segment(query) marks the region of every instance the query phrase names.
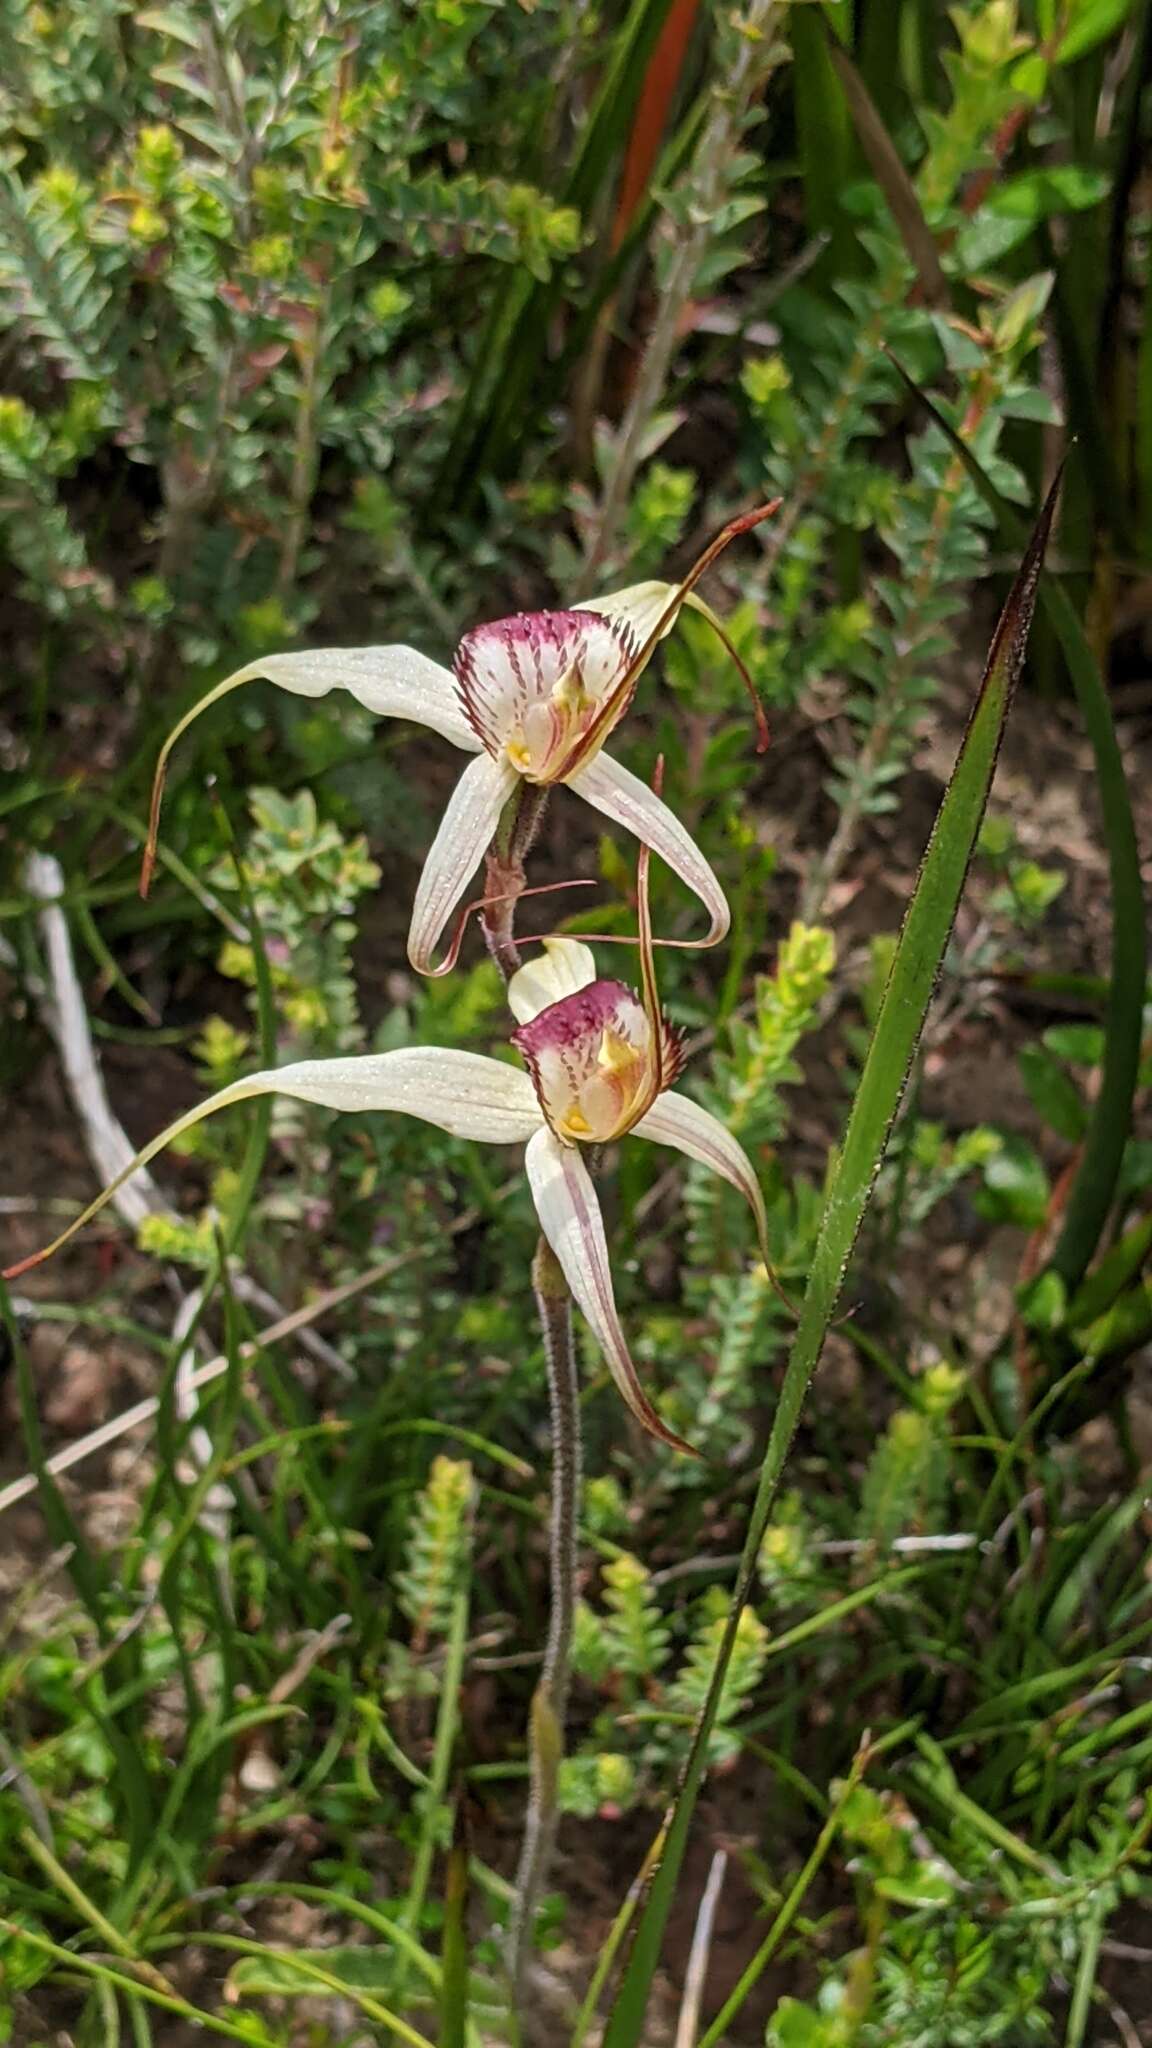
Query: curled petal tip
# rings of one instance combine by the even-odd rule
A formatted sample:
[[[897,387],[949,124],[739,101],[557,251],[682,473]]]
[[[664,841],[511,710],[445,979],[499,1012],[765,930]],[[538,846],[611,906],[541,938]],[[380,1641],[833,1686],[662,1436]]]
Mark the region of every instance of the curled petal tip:
[[[18,1279],[38,1264],[48,1255],[44,1250],[32,1254],[10,1266],[0,1270],[0,1278],[7,1282]]]
[[[735,538],[748,531],[775,515],[782,503],[782,498],[778,496],[731,521],[725,531],[727,538]]]

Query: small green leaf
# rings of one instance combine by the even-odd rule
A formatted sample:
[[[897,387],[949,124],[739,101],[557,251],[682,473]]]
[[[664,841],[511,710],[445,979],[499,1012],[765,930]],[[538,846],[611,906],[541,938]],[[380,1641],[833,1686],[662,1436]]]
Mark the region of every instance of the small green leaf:
[[[1033,1148],[1018,1135],[1006,1134],[1002,1149],[985,1163],[983,1174],[984,1186],[975,1191],[973,1199],[978,1212],[990,1220],[1011,1222],[1027,1229],[1035,1229],[1045,1222],[1050,1196],[1048,1178],[1042,1163]]]
[[[1071,164],[1051,166],[1022,173],[993,188],[983,203],[992,214],[1025,219],[1031,224],[1049,215],[1062,211],[1078,211],[1095,205],[1108,195],[1111,181],[1106,171]]]
[[[1019,1069],[1030,1098],[1041,1117],[1054,1132],[1071,1144],[1077,1144],[1083,1139],[1088,1123],[1088,1111],[1076,1085],[1063,1067],[1043,1047],[1032,1045],[1022,1049],[1018,1056]]]
[[[1084,1332],[1082,1341],[1086,1352],[1098,1358],[1119,1352],[1125,1354],[1144,1343],[1152,1332],[1152,1282],[1145,1281],[1119,1298],[1110,1309]]]
[[[1017,1298],[1022,1317],[1031,1329],[1048,1333],[1062,1328],[1067,1318],[1067,1296],[1064,1284],[1059,1275],[1050,1269],[1040,1275],[1029,1285],[1020,1289]]]
[[[1076,1327],[1092,1322],[1110,1306],[1120,1291],[1139,1271],[1152,1253],[1152,1215],[1142,1218],[1109,1250],[1079,1287],[1071,1303],[1069,1319]]]
[[[1056,1056],[1071,1063],[1091,1068],[1100,1064],[1105,1048],[1105,1034],[1100,1026],[1084,1023],[1068,1023],[1049,1027],[1043,1034],[1042,1043]]]
[[[298,1950],[288,1958],[271,1951],[261,1956],[245,1956],[232,1967],[227,1977],[227,1988],[232,1997],[315,1997],[324,1990],[307,1972],[307,1965],[317,1966],[350,1990],[377,1995],[388,1994],[395,1977],[395,1960],[388,1950],[367,1946],[336,1947]]]
[[[912,1908],[942,1906],[950,1903],[955,1895],[955,1888],[942,1876],[925,1871],[922,1875],[915,1875],[905,1878],[877,1877],[874,1887],[876,1894],[898,1904]]]
[[[1080,0],[1067,9],[1067,26],[1055,54],[1055,63],[1062,65],[1075,61],[1114,33],[1134,10],[1134,0]]]

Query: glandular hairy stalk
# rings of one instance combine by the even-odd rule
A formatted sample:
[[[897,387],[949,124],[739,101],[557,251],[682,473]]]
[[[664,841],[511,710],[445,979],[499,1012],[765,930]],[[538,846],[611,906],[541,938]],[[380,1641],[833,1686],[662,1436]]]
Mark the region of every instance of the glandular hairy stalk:
[[[559,1816],[559,1784],[570,1679],[570,1664],[576,1600],[577,1521],[582,1469],[580,1418],[570,1294],[553,1252],[542,1236],[532,1265],[533,1288],[543,1336],[550,1398],[553,1461],[550,1527],[551,1608],[543,1668],[533,1697],[530,1725],[530,1794],[508,1934],[508,1962],[517,2004],[521,2007],[525,1975],[531,1952],[537,1906],[553,1852]]]
[[[487,947],[506,984],[522,963],[514,938],[515,908],[526,882],[525,860],[538,831],[547,803],[547,788],[524,781],[510,799],[486,859],[485,901],[482,914],[482,926]]]
[[[552,1463],[550,1523],[550,1614],[543,1666],[533,1698],[529,1726],[530,1794],[508,1928],[507,1961],[516,2008],[522,2011],[537,1910],[552,1857],[559,1818],[560,1769],[563,1758],[575,1610],[578,1552],[577,1524],[582,1472],[582,1441],[570,1292],[554,1252],[541,1234],[533,1260],[532,1285],[543,1340],[549,1392]],[[521,964],[514,932],[516,905],[525,885],[525,862],[543,817],[548,790],[524,782],[508,804],[486,862],[486,900],[481,920],[488,949],[506,984]]]

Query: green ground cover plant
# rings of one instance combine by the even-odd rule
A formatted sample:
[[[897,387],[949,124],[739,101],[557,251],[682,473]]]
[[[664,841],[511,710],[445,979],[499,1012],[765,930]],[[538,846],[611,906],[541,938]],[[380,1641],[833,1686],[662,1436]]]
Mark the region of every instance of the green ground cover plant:
[[[6,1147],[3,1413],[14,1441],[0,1474],[0,2037],[23,2047],[546,2043],[578,2048],[949,2048],[1151,2042],[1152,1864],[1147,1355],[1152,1336],[1145,787],[1147,506],[1152,457],[1147,297],[1151,10],[1140,0],[528,3],[211,0],[203,7],[9,0],[0,13],[0,522],[10,679],[0,719]],[[118,1194],[72,1242],[98,1187]],[[124,1170],[168,1126],[143,1178]]]

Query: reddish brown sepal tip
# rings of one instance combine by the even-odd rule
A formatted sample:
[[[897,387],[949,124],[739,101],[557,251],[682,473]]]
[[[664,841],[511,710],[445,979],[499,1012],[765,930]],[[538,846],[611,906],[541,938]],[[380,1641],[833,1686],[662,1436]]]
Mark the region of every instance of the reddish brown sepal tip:
[[[39,1263],[44,1256],[43,1252],[37,1252],[7,1268],[0,1270],[0,1278],[7,1282],[19,1278],[33,1267]]]
[[[782,498],[778,497],[734,519],[725,530],[729,537],[735,538],[750,530],[776,514],[782,503]]]

